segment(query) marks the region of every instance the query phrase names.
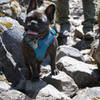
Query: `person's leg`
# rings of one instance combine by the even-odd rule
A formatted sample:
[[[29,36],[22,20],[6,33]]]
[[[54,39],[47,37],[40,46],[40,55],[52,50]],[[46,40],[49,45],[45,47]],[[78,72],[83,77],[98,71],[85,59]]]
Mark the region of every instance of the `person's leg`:
[[[69,16],[68,18],[69,12],[69,0],[57,0],[57,4],[56,2],[57,6],[57,14],[56,12],[57,17],[56,22],[60,24],[64,24],[68,23],[68,20]]]
[[[56,2],[57,6],[56,19],[56,23],[58,23],[61,27],[60,26],[61,30],[60,28],[60,34],[66,34],[65,31],[70,31],[70,24],[68,20],[69,20],[69,16],[68,18],[69,14],[69,0],[57,0],[57,4]]]
[[[57,22],[60,26],[59,34],[58,39],[59,46],[60,45],[68,43],[67,42],[67,36],[69,36],[70,31],[70,27],[69,16],[68,18],[69,14],[69,0],[57,0],[56,4],[57,6],[56,19],[56,24]]]
[[[93,31],[93,26],[95,22],[95,7],[94,0],[82,0],[83,2],[83,7],[84,17],[85,21],[83,23],[83,32],[85,33],[85,37],[89,39],[89,38],[93,38],[95,35]]]

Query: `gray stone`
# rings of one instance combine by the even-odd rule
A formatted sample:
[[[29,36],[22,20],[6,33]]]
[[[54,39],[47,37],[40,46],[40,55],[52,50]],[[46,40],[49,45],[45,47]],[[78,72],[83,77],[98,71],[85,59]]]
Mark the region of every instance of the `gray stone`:
[[[71,100],[68,96],[60,92],[55,88],[51,85],[47,85],[47,86],[43,88],[39,91],[37,97],[36,95],[36,100]]]
[[[63,46],[59,46],[57,50],[57,55],[56,60],[58,61],[61,57],[68,56],[69,56],[78,60],[84,61],[83,57],[79,50],[73,47],[65,46],[67,45],[61,45]]]
[[[12,28],[14,29],[10,29],[4,32],[1,37],[3,42],[5,46],[8,51],[9,52],[10,52],[12,56],[16,63],[23,64],[23,62],[21,50],[21,41],[23,37],[21,31],[20,33],[20,29],[17,27]]]
[[[65,57],[62,58],[58,61],[57,66],[59,70],[63,71],[73,78],[76,83],[79,87],[83,87],[90,86],[98,85],[98,81],[100,77],[99,72],[98,74],[97,66],[96,65],[88,64],[85,63],[77,60],[70,57],[65,56]]]
[[[15,20],[12,19],[8,17],[0,17],[0,21],[5,22],[5,21],[11,23],[12,25],[10,28],[8,24],[9,29],[8,27],[7,30],[2,30],[2,34],[0,38],[0,66],[3,70],[3,72],[5,75],[8,81],[13,82],[15,84],[19,82],[22,77],[21,73],[19,72],[22,71],[18,69],[24,67],[25,67],[22,57],[21,46],[21,41],[23,37],[23,30],[24,30],[22,26]]]
[[[82,40],[78,42],[74,45],[72,46],[80,50],[90,49],[91,47],[91,45],[92,41],[87,41],[89,40],[85,41],[87,40]]]
[[[100,100],[100,87],[94,87],[92,88],[87,88],[79,91],[77,94],[72,100]]]
[[[26,13],[25,12],[21,12],[21,13],[18,18],[17,20],[18,20],[20,24],[24,26],[26,17]]]
[[[0,100],[33,100],[24,94],[16,90],[7,90],[9,91],[4,91],[0,92]]]
[[[96,63],[98,67],[99,70],[100,68],[100,38],[96,40],[92,43],[91,48],[91,54],[95,60]]]
[[[83,55],[90,54],[91,49],[84,49],[86,50],[82,50],[79,52]]]
[[[3,25],[4,26],[8,29],[18,28],[22,33],[24,31],[24,27],[20,25],[18,21],[14,19],[13,19],[10,17],[0,17],[0,23],[1,21],[0,25]],[[6,31],[5,29],[4,31]],[[2,23],[3,23],[4,24],[2,24]]]
[[[3,90],[8,90],[12,87],[10,85],[3,81],[0,81],[0,89]]]
[[[27,80],[26,83],[25,90],[28,96],[33,97],[31,98],[36,98],[37,95],[39,91],[47,85],[47,83],[46,82],[41,80],[34,82],[33,82],[29,80]]]
[[[48,74],[48,77],[44,77],[44,79],[43,80],[47,82],[47,83],[52,85],[57,89],[60,91],[64,92],[65,94],[71,97],[74,95],[75,95],[76,91],[77,93],[78,88],[73,79],[67,75],[65,74],[67,73],[61,72],[57,75],[55,76],[49,76]]]
[[[22,64],[23,66],[23,62],[21,50],[21,40],[23,39],[23,35],[24,29],[17,21],[12,19],[8,17],[3,17],[5,18],[0,18],[0,20],[5,21],[5,20],[8,21],[14,25],[9,29],[8,28],[5,32],[5,29],[1,37],[2,39],[2,44],[4,45],[8,52],[10,52],[12,57],[16,63]]]
[[[0,4],[4,4],[10,2],[10,0],[0,0]]]
[[[44,75],[49,73],[50,71],[51,73],[51,66],[49,65],[44,65],[46,66],[41,65],[41,72],[43,77]]]
[[[92,64],[96,63],[95,62],[93,58],[89,55],[85,55],[83,56],[84,58],[85,63]]]
[[[79,19],[78,16],[74,16],[74,19],[70,19],[70,21],[72,24],[73,25],[76,27],[80,26],[80,25],[82,21],[82,20]]]
[[[1,36],[0,38],[0,67],[2,68],[0,68],[3,72],[7,80],[12,83],[15,84],[19,82],[21,78],[21,75],[19,71],[18,70],[18,66],[14,60],[10,52],[9,53],[5,46],[3,42]]]
[[[3,16],[8,16],[14,19],[17,19],[17,21],[22,11],[22,7],[20,6],[19,2],[16,1],[18,0],[0,0],[0,5],[1,3],[0,10],[0,16],[5,17]]]

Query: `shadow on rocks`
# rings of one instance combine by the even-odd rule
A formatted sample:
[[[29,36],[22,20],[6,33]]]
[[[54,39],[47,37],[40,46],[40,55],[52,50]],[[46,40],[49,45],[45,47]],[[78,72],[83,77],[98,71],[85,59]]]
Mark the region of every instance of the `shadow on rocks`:
[[[100,84],[100,76],[99,78],[100,74],[100,71],[99,71],[96,69],[92,71],[92,75],[91,76],[87,73],[83,72],[78,72],[80,71],[73,72],[73,74],[71,76],[74,80],[78,86],[79,88],[83,88],[90,87],[99,86]],[[83,80],[87,80],[85,81],[83,83]],[[84,75],[84,77],[80,77],[83,76]],[[97,75],[98,73],[98,77]],[[94,77],[94,78],[93,79],[93,77]]]
[[[80,50],[89,49],[91,48],[91,43],[94,41],[92,40],[86,40],[84,39],[80,41],[76,44],[72,46]]]

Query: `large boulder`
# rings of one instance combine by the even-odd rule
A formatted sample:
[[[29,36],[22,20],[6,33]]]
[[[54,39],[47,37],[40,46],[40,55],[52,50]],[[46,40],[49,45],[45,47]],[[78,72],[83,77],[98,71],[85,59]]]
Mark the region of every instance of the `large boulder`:
[[[10,2],[10,0],[0,0],[0,4],[5,4]]]
[[[79,91],[77,94],[72,100],[100,100],[100,87],[94,87],[92,88],[87,88]]]
[[[60,92],[54,87],[52,85],[48,85],[39,91],[37,97],[36,95],[36,100],[71,100],[71,98],[70,98],[66,95]]]
[[[98,85],[98,83],[100,76],[98,72],[97,67],[96,65],[88,64],[85,63],[77,60],[70,57],[64,56],[66,57],[63,57],[58,61],[57,66],[59,70],[63,71],[67,74],[71,76],[79,87],[84,87]]]
[[[9,51],[8,52],[12,55],[11,56],[17,64],[22,64],[23,66],[23,62],[21,50],[21,41],[23,38],[24,28],[15,20],[8,17],[0,17],[0,24],[1,28],[0,26],[2,34],[1,35],[1,39],[0,43],[3,45],[0,47],[3,47],[5,52]],[[1,59],[3,57],[1,56],[0,56]]]
[[[73,47],[65,46],[67,45],[62,45],[61,47],[60,45],[57,49],[57,55],[56,60],[58,61],[61,57],[66,56],[68,56],[74,58],[78,60],[84,61],[84,59],[82,55],[79,50]]]
[[[33,98],[37,98],[36,97],[39,91],[47,85],[47,83],[45,81],[41,80],[33,82],[29,80],[27,80],[25,86],[25,93],[29,96]]]
[[[78,42],[76,42],[78,43],[72,46],[80,50],[90,49],[91,47],[91,45],[92,41],[86,40],[82,39],[84,40],[82,40]]]
[[[30,98],[26,95],[16,90],[11,89],[13,90],[3,91],[5,90],[0,90],[0,100],[33,100]]]
[[[2,42],[7,50],[7,51],[11,53],[12,57],[15,61],[16,63],[24,65],[23,64],[23,62],[21,50],[21,43],[22,37],[23,39],[22,33],[20,29],[21,28],[15,27],[11,28],[13,29],[9,29],[6,31],[4,31],[1,37],[2,38]]]
[[[0,37],[0,66],[3,72],[8,80],[9,81],[14,83],[15,84],[19,82],[19,81],[22,77],[21,72],[20,74],[19,68],[25,67],[22,57],[21,48],[21,41],[23,37],[24,28],[15,20],[12,19],[8,17],[0,17],[0,23],[1,33],[2,33]]]
[[[26,81],[25,89],[25,93],[30,97],[36,100],[63,100],[61,99],[66,100],[72,100],[67,96],[69,95],[65,94],[62,92],[58,90],[53,86],[49,84],[49,86],[45,81],[41,80],[34,82],[33,82],[29,80]]]
[[[59,74],[55,76],[50,76],[49,74],[46,78],[45,76],[43,80],[47,82],[47,83],[52,85],[57,89],[62,92],[63,92],[67,95],[71,97],[76,94],[76,93],[78,90],[78,88],[76,84],[72,78],[67,75],[67,74],[63,72],[59,72]]]

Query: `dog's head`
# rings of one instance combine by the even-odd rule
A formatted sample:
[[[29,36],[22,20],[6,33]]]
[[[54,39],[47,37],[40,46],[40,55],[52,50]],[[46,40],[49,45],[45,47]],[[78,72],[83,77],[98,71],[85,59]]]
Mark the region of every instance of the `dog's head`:
[[[43,10],[43,6],[38,7],[38,2],[35,2],[38,0],[30,0],[29,6],[27,10],[27,15],[25,23],[25,30],[27,33],[36,37],[43,37],[49,33],[49,24],[53,21],[54,17],[55,10],[55,6],[56,5],[52,4],[45,8],[47,9]]]

